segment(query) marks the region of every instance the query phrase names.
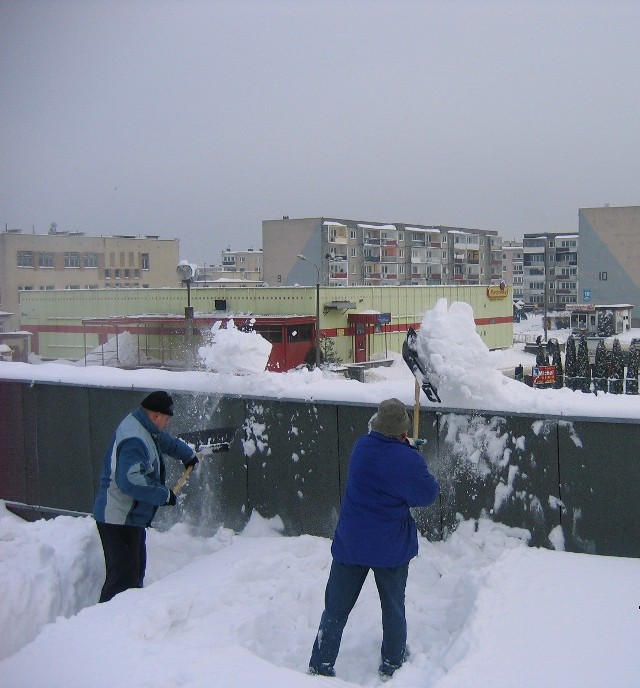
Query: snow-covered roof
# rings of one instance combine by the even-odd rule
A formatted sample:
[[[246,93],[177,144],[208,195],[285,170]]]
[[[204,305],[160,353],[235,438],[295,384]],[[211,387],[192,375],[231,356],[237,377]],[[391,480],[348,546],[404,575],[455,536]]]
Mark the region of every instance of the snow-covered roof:
[[[325,226],[334,226],[343,227],[347,228],[345,227],[347,226],[342,223],[331,221],[324,221],[323,224]]]
[[[433,227],[434,228],[427,228],[423,227],[419,228],[418,227],[406,226],[405,229],[406,231],[421,232],[437,233],[441,233],[441,230],[437,228]]]
[[[356,226],[363,228],[372,229],[395,230],[398,228],[395,225],[391,224],[382,225],[362,224],[360,224],[360,223]]]

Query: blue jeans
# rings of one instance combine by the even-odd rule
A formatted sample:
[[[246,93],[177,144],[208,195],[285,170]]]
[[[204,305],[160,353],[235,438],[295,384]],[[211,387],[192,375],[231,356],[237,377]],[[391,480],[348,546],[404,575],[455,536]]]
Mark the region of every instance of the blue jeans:
[[[381,604],[383,633],[381,652],[382,666],[388,667],[391,672],[402,665],[405,655],[407,630],[405,614],[405,591],[408,573],[408,563],[397,567],[373,567],[342,564],[333,560],[325,594],[325,605],[309,664],[310,670],[315,673],[332,675],[334,665],[339,651],[342,634],[350,613],[354,606],[370,569],[373,570]]]

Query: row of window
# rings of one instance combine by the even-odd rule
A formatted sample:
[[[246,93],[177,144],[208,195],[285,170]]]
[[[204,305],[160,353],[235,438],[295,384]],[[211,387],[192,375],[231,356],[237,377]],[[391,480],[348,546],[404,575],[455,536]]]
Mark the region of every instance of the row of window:
[[[62,287],[51,285],[42,285],[38,287],[38,290],[45,291],[60,289],[76,290],[83,289],[99,289],[101,285],[95,284],[82,285],[76,284],[73,284]],[[104,286],[119,288],[139,288],[140,284],[136,282],[135,284],[127,283],[123,284],[119,283],[111,284]],[[32,285],[21,285],[17,287],[19,291],[34,291],[35,287]],[[141,288],[149,288],[150,284],[143,284]]]
[[[419,262],[422,259],[428,258],[448,260],[448,250],[430,250],[425,253],[424,249],[412,249],[411,254],[411,260]],[[371,248],[363,248],[363,258],[379,258],[381,253]],[[397,248],[397,256],[398,260],[405,260],[405,248]],[[358,249],[355,247],[350,247],[349,252],[349,257],[354,258],[358,258]],[[332,259],[336,259],[336,249],[331,246],[330,253]],[[486,261],[486,254],[483,252],[479,254],[479,260]],[[386,257],[394,257],[395,253],[385,254],[383,251],[382,255]],[[517,271],[518,266],[514,266],[514,271]],[[523,268],[520,265],[520,270]]]
[[[38,252],[22,250],[17,252],[16,257],[16,266],[22,268],[34,268],[36,265],[40,268],[56,268],[55,252]],[[64,252],[64,268],[99,268],[99,254],[92,252]],[[150,257],[148,253],[142,253],[140,256],[140,266],[142,270],[150,270]],[[115,254],[111,254],[111,264],[115,264]],[[129,262],[133,265],[133,256],[131,253]],[[121,254],[121,265],[124,261],[124,258]]]
[[[136,279],[140,278],[140,269],[115,269],[105,268],[104,275],[105,280],[116,279],[122,279],[120,278],[128,279],[132,278]]]
[[[576,295],[560,295],[556,297],[551,295],[548,300],[549,303],[555,303],[568,304],[577,303],[577,299]],[[534,304],[543,304],[543,296],[533,294],[535,295],[529,295],[528,302]]]
[[[371,241],[388,240],[404,242],[405,238],[405,232],[400,230],[381,230],[379,234],[369,231],[364,235],[363,242]],[[477,235],[456,234],[452,236],[456,244],[478,244],[484,246],[485,237]],[[423,242],[429,233],[428,230],[424,232],[411,232],[411,241],[416,241]],[[329,242],[336,239],[343,234],[338,234],[338,229],[332,226],[329,230]],[[442,243],[448,243],[448,236],[446,233],[442,234],[438,231],[431,232],[441,238]],[[355,229],[350,229],[349,234],[349,238],[353,241],[357,240],[357,233]]]

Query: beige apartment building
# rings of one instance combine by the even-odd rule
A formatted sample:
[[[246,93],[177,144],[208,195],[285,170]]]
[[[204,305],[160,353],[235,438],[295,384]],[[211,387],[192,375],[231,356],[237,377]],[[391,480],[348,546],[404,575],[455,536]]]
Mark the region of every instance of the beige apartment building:
[[[176,273],[179,257],[179,239],[161,239],[157,236],[143,236],[119,235],[94,237],[83,233],[59,232],[44,234],[29,233],[14,229],[0,233],[0,332],[12,332],[21,328],[20,292],[117,288],[153,288],[175,286],[179,283]]]

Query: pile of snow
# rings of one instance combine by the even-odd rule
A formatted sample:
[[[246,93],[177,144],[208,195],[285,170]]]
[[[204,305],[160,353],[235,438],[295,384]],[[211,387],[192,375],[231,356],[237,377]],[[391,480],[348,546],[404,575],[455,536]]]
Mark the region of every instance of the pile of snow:
[[[256,331],[241,331],[236,328],[234,321],[230,319],[224,328],[221,322],[215,322],[211,329],[210,343],[199,348],[199,355],[206,368],[213,372],[231,374],[246,374],[263,372],[266,368],[272,347],[270,343]]]
[[[305,675],[322,608],[331,557],[329,540],[312,536],[280,537],[281,520],[263,519],[255,512],[241,535],[222,528],[207,538],[192,536],[182,524],[164,533],[148,531],[148,576],[144,590],[129,590],[105,604],[96,604],[103,576],[101,548],[93,519],[65,517],[29,524],[8,513],[0,501],[0,632],[3,638],[0,671],[5,688],[103,688],[143,685],[201,688],[217,685],[229,688],[313,688],[319,686],[375,686],[381,634],[379,601],[371,575],[346,627],[335,680]],[[577,686],[583,688],[637,684],[637,605],[620,591],[635,589],[640,572],[640,561],[553,552],[526,547],[527,533],[482,520],[462,522],[447,542],[420,541],[420,555],[411,563],[407,593],[407,615],[411,660],[395,674],[390,686],[431,688]]]
[[[504,375],[494,367],[494,360],[486,345],[476,331],[472,308],[464,302],[455,302],[449,306],[446,299],[440,299],[432,310],[426,312],[418,332],[417,345],[419,356],[429,366],[431,382],[437,387],[443,407],[449,407],[490,411],[508,411],[533,413],[545,417],[549,415],[614,416],[640,418],[640,396],[626,398],[622,395],[600,395],[586,394],[568,389],[534,389]]]

